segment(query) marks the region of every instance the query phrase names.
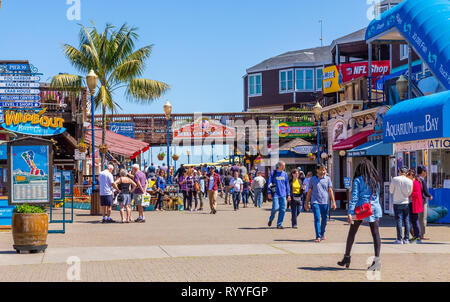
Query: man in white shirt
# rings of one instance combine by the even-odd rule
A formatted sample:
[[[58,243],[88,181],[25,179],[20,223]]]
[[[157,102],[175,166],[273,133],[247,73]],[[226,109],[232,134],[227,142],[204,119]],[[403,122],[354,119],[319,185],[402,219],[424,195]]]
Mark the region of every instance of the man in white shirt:
[[[102,211],[103,217],[102,223],[111,223],[116,222],[110,218],[113,202],[113,189],[114,179],[112,173],[114,169],[113,165],[108,165],[106,169],[99,174],[100,194],[100,203],[102,207]]]
[[[413,181],[406,177],[408,171],[408,167],[404,167],[399,170],[399,176],[393,178],[390,185],[390,192],[393,196],[394,213],[395,215],[397,234],[397,238],[394,244],[408,244],[409,242],[410,225],[409,208],[410,204],[409,197],[411,196],[413,188]],[[404,232],[404,236],[402,239],[402,229],[403,223],[405,228]]]
[[[255,207],[262,207],[262,203],[263,199],[262,192],[264,187],[266,183],[266,181],[264,177],[262,177],[262,172],[259,171],[258,170],[257,175],[253,180],[251,186],[251,188],[254,192],[255,198],[254,203],[255,201]]]
[[[230,188],[232,189],[233,203],[235,212],[236,211],[239,209],[240,197],[241,199],[241,194],[243,187],[243,182],[241,178],[239,176],[239,172],[235,171],[237,172],[234,172],[234,176],[230,183]]]

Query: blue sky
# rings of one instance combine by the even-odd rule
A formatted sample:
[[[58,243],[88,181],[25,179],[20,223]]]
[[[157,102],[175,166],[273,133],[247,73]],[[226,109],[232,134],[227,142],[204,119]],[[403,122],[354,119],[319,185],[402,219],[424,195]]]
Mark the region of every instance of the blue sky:
[[[119,26],[125,22],[139,28],[140,39],[136,46],[155,45],[145,73],[145,77],[167,82],[172,88],[162,99],[148,105],[144,105],[126,102],[121,94],[115,96],[115,100],[122,105],[123,113],[163,113],[162,107],[166,99],[171,101],[174,113],[197,112],[239,112],[243,110],[243,76],[248,68],[270,57],[289,51],[320,46],[320,28],[319,19],[323,20],[324,45],[330,44],[332,40],[367,26],[369,22],[366,16],[369,6],[365,0],[277,0],[230,0],[226,1],[210,0],[194,0],[190,1],[174,0],[159,1],[149,0],[81,0],[81,21],[69,21],[65,15],[69,7],[65,0],[3,0],[0,12],[0,60],[27,59],[44,73],[43,81],[60,72],[77,73],[62,54],[61,43],[77,45],[79,28],[78,22],[88,27],[92,19],[101,30],[107,22]],[[203,161],[210,161],[210,147],[205,147],[203,151]],[[176,152],[181,155],[179,163],[188,161],[183,149]],[[162,163],[155,159],[160,148],[153,148],[153,161],[158,165]],[[191,155],[191,162],[200,162],[202,157]],[[224,157],[215,149],[215,161]]]
[[[150,105],[131,104],[126,102],[120,93],[114,97],[122,105],[124,113],[162,113],[163,102],[168,98],[173,105],[174,112],[221,112],[230,111],[239,112],[243,110],[243,77],[246,69],[270,57],[292,50],[320,46],[320,26],[318,20],[322,19],[324,23],[324,43],[329,44],[334,38],[350,33],[368,25],[366,13],[369,7],[365,0],[347,0],[343,1],[327,0],[240,0],[217,1],[195,0],[191,1],[173,0],[160,1],[146,0],[81,0],[81,21],[69,21],[65,15],[69,6],[65,0],[3,0],[0,12],[0,59],[27,59],[44,73],[44,81],[60,72],[77,73],[63,56],[60,43],[77,44],[78,24],[89,25],[92,19],[101,30],[108,21],[118,26],[125,22],[139,28],[140,39],[138,46],[154,44],[154,50],[144,76],[171,84],[171,90],[160,100]]]

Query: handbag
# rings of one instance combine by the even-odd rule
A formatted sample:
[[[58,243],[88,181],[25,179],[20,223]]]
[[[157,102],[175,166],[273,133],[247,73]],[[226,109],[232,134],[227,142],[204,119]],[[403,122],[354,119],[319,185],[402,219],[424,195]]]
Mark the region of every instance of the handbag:
[[[365,203],[360,206],[355,208],[355,212],[356,220],[362,220],[373,215],[373,210],[371,206],[371,202],[373,197],[373,192],[372,194],[369,203]]]
[[[276,172],[276,170],[272,173],[271,182],[269,186],[269,189],[271,193],[271,195],[275,195],[276,193],[276,184],[273,183],[275,174]]]
[[[301,195],[293,195],[292,199],[296,204],[297,205],[299,206],[302,205],[302,200]]]
[[[150,206],[150,202],[151,198],[150,194],[147,193],[143,195],[142,207],[148,207]]]
[[[197,182],[195,182],[194,185],[194,190],[197,192],[201,190],[200,184]]]

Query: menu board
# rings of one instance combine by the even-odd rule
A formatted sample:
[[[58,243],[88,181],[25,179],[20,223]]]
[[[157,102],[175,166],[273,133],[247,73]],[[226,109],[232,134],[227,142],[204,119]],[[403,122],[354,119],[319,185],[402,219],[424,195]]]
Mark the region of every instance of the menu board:
[[[28,146],[14,145],[11,148],[11,197],[10,204],[20,204],[27,203],[42,204],[49,203],[50,182],[49,181],[49,146],[45,145],[32,145]]]

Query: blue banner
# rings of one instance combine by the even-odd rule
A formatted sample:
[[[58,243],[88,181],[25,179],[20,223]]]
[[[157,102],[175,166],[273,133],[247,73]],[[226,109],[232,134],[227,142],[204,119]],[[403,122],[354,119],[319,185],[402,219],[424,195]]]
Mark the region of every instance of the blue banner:
[[[0,101],[40,101],[40,95],[0,95]]]
[[[134,138],[134,123],[109,123],[109,130],[115,133],[132,138]]]
[[[64,127],[60,128],[43,127],[40,125],[31,125],[30,123],[24,124],[13,125],[7,126],[5,122],[1,126],[5,129],[11,131],[22,134],[30,135],[43,136],[53,136],[65,132],[66,130]]]
[[[0,102],[0,107],[11,107],[30,108],[37,108],[41,106],[41,104],[40,103],[32,102]]]

